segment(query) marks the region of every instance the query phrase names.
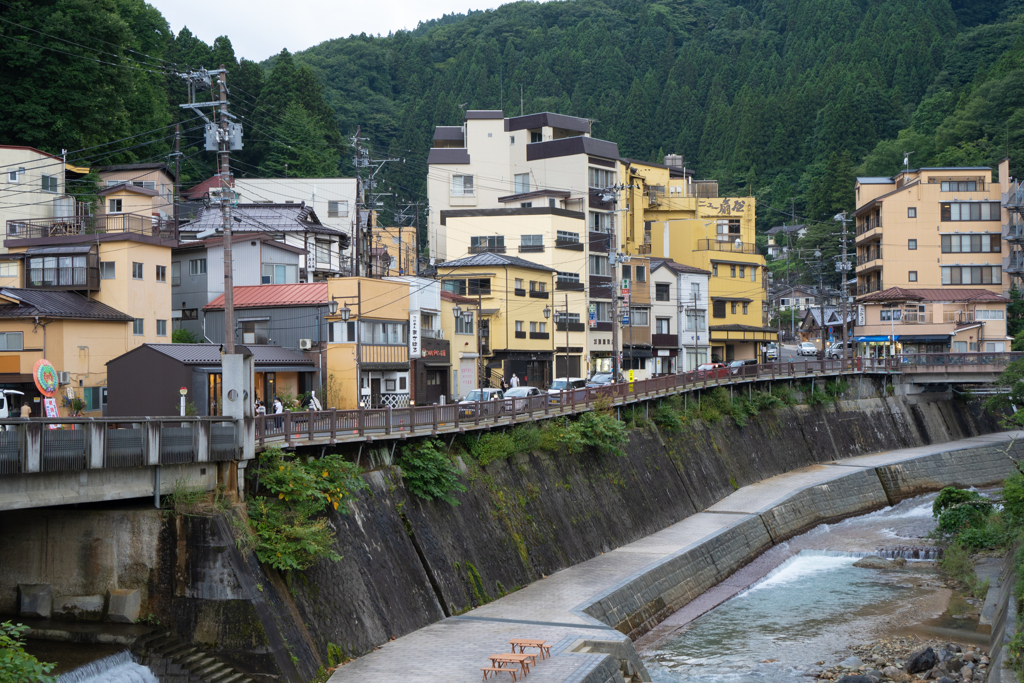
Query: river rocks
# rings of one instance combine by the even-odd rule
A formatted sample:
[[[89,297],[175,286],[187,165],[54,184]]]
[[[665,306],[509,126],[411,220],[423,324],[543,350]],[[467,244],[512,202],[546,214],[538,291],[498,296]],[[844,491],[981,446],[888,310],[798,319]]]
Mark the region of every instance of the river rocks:
[[[848,669],[857,669],[863,665],[863,661],[856,656],[852,656],[840,662],[839,666],[844,667]]]
[[[904,676],[904,672],[899,668],[892,666],[887,666],[881,670],[884,677],[889,678],[896,681],[901,680]]]
[[[854,567],[862,568],[881,569],[890,569],[894,567],[894,565],[891,561],[876,555],[869,555],[860,559],[853,564]]]
[[[866,675],[846,675],[838,680],[838,683],[878,683],[872,680],[873,679]]]
[[[938,659],[935,652],[930,646],[911,655],[905,666],[906,672],[910,674],[925,672],[937,665]]]

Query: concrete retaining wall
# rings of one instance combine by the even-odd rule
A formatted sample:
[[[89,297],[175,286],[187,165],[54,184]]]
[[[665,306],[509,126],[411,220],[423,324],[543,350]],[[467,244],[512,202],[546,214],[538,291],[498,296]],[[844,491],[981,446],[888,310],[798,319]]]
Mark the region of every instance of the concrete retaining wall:
[[[1010,458],[1020,460],[1024,454],[1024,442],[1007,443],[999,448],[988,447],[941,453],[898,464],[878,468],[879,477],[892,504],[919,494],[949,485],[965,487],[985,485],[1001,481],[1017,472]]]
[[[836,521],[854,515],[881,508],[889,504],[884,490],[875,471],[870,470],[855,470],[840,480],[809,487],[793,495],[784,502],[763,511],[759,515],[771,536],[773,542],[777,543],[823,523]]]

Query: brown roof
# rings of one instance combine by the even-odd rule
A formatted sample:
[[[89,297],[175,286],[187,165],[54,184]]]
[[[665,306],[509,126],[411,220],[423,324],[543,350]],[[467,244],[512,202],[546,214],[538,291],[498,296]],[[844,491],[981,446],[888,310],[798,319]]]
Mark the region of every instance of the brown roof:
[[[31,318],[36,317],[82,319],[123,322],[132,321],[131,317],[107,305],[76,292],[17,288],[1,288],[0,295],[4,302],[0,307],[0,318]]]
[[[969,301],[980,302],[1004,302],[1009,300],[1004,297],[985,289],[909,289],[895,287],[865,295],[858,299],[862,302],[909,301],[936,301],[959,302]]]
[[[62,158],[30,146],[14,145],[0,145],[0,149],[25,150],[31,151],[41,155],[49,157],[62,162]]]
[[[125,191],[150,196],[158,196],[159,192],[153,189],[132,185],[130,181],[126,181],[120,184],[109,186],[97,192],[97,196],[104,196],[116,192]]]
[[[218,174],[209,178],[187,190],[182,193],[187,198],[193,200],[200,199],[207,195],[211,189],[218,188],[221,186],[221,179]],[[229,180],[229,184],[233,187],[234,183],[233,175]]]
[[[476,304],[477,300],[455,294],[448,291],[442,290],[440,294],[441,298],[447,301],[450,301],[459,304]]]
[[[680,273],[698,274],[711,275],[710,271],[705,270],[697,267],[678,263],[670,259],[655,259],[651,258],[651,270],[653,271],[663,266],[667,267],[675,272]]]
[[[278,306],[295,306],[325,304],[329,301],[328,282],[315,282],[280,285],[237,286],[233,288],[234,299],[233,303],[235,308],[252,308]],[[204,310],[224,309],[224,295],[222,294],[205,306]]]

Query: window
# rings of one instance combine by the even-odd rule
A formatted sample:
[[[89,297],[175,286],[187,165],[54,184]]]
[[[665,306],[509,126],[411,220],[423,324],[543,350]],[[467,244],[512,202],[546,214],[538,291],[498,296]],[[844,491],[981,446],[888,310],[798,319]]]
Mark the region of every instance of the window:
[[[621,265],[622,279],[623,281],[627,281],[632,280],[632,267],[628,265]]]
[[[328,201],[328,217],[343,217],[348,215],[348,200],[344,200],[340,201]]]
[[[687,309],[685,313],[686,325],[686,331],[699,331],[705,329],[706,325],[706,311],[698,309]],[[723,311],[723,315],[718,317],[724,317],[724,309]]]
[[[716,223],[716,241],[723,242],[732,242],[740,237],[741,229],[741,220],[738,218],[729,218],[725,219],[718,219]]]
[[[530,292],[546,292],[546,283],[542,281],[530,281]]]
[[[1001,278],[1002,268],[998,266],[943,266],[942,271],[942,285],[995,284],[1001,284]]]
[[[996,221],[1000,220],[1000,202],[954,202],[940,204],[941,221],[986,221],[991,220]]]
[[[589,223],[588,222],[590,230],[600,232],[611,232],[613,227],[613,214],[592,211],[588,213],[590,218]]]
[[[474,186],[474,177],[471,175],[452,175],[451,196],[456,197],[471,197],[475,195]]]
[[[474,335],[473,312],[463,312],[463,314],[457,317],[456,320],[455,333],[459,335]]]
[[[5,261],[0,263],[0,277],[16,277],[18,274],[17,264],[15,262]]]
[[[519,333],[524,332],[524,325],[523,321],[515,321],[515,332]]]
[[[908,207],[907,211],[908,213],[907,214],[908,218],[916,218],[917,214],[916,207]]]
[[[630,327],[649,327],[649,308],[630,308]]]
[[[550,208],[557,208],[556,198],[549,198],[548,200],[548,204]]]
[[[159,337],[167,337],[167,320],[159,320],[159,318],[156,322],[156,335]]]
[[[77,286],[85,286],[87,281],[87,259],[85,255],[57,255],[53,256],[32,257],[27,260],[27,286],[32,287]]]
[[[156,265],[156,282],[167,282],[166,271],[166,266]]]
[[[104,402],[106,387],[86,387],[83,391],[83,397],[85,401],[85,411],[100,411]]]
[[[263,264],[262,269],[261,284],[297,284],[298,265],[283,264]]]
[[[520,204],[520,208],[532,208],[533,205],[532,202],[521,202]]]
[[[532,234],[530,235],[522,235],[520,243],[521,247],[521,251],[543,251],[543,235],[539,234]]]
[[[554,315],[554,320],[556,324],[564,324],[566,321],[566,313],[563,311],[556,311]],[[580,313],[568,313],[568,322],[571,324],[580,324]]]
[[[670,334],[670,318],[657,318],[656,320],[655,333],[658,334]]]
[[[392,379],[385,379],[385,391],[392,392],[396,391],[396,380]]]
[[[941,192],[970,192],[977,191],[978,189],[976,181],[943,181],[941,184]]]
[[[744,266],[739,266],[739,277],[741,278],[745,278],[746,276],[746,267]]]
[[[504,252],[505,248],[504,235],[495,235],[491,236],[471,236],[471,252],[478,252],[493,251]]]
[[[193,308],[191,309],[181,309],[181,313],[180,320],[198,320],[198,309]]]
[[[714,318],[726,318],[726,310],[724,301],[714,301],[712,304],[712,314]]]
[[[731,314],[737,314],[737,303],[735,302],[731,302]]]
[[[315,252],[316,262],[318,265],[322,264],[330,267],[331,263],[331,243],[328,241],[323,241],[317,240],[315,243]]]
[[[41,191],[49,193],[58,193],[58,180],[56,176],[42,175],[41,178]]]
[[[1001,310],[993,310],[975,309],[975,320],[1003,320],[1005,316],[1005,312]]]
[[[0,333],[0,350],[23,350],[23,332],[7,332],[5,333]]]
[[[517,290],[523,290],[524,288],[524,283],[523,279],[519,278],[515,278],[514,283],[514,288]]]
[[[596,302],[591,304],[595,309],[595,316],[596,322],[611,322],[610,313],[610,305],[605,302]]]
[[[530,173],[514,174],[514,193],[517,194],[526,193],[530,192]]]
[[[588,177],[589,187],[600,189],[610,188],[615,184],[614,175],[614,171],[590,167],[588,170]]]
[[[691,294],[694,299],[700,299],[700,290],[701,290],[699,282],[691,282]]]
[[[749,304],[747,303],[743,303],[742,306],[742,314],[747,316],[748,312],[748,308]]]
[[[755,283],[756,279],[757,267],[751,265],[750,270],[750,281]]]
[[[918,280],[918,276],[917,271],[909,271],[908,276],[908,281],[911,282],[917,282]]]
[[[143,264],[139,262],[132,262],[132,275],[133,279],[141,280],[144,278],[143,273]]]
[[[948,235],[941,235],[941,247],[942,253],[1001,253],[1001,234],[960,234]]]
[[[180,286],[180,262],[172,262],[172,286]]]
[[[366,344],[389,345],[403,345],[408,343],[408,323],[371,321],[360,321],[360,342]]]
[[[731,277],[735,278],[737,273],[737,268],[735,265],[731,265],[730,268],[730,277]]]
[[[902,320],[902,311],[900,310],[884,309],[880,311],[880,322],[889,322]]]
[[[646,266],[638,265],[635,268],[635,278],[637,282],[646,282]]]
[[[269,320],[263,320],[240,320],[241,334],[243,344],[269,344]]]
[[[578,273],[568,272],[563,272],[559,271],[557,274],[557,282],[565,284],[577,284],[581,281]]]
[[[133,335],[138,336],[144,335],[144,319],[140,318],[134,318],[133,321]]]
[[[193,259],[189,261],[190,275],[206,274],[207,270],[207,263],[205,258],[200,259]]]
[[[155,190],[156,186],[155,181],[140,181],[118,180],[106,180],[106,187],[112,187],[120,185],[129,185],[137,187],[142,187],[148,189]]]
[[[655,290],[656,288],[656,294],[655,301],[670,301],[671,285],[668,283],[656,283]]]
[[[108,213],[122,213],[122,199],[109,199],[108,206]]]
[[[567,243],[578,244],[580,241],[579,233],[566,231],[562,230],[558,230],[556,234],[556,243]]]
[[[719,273],[718,272],[718,264],[712,264],[712,276],[717,277]]]
[[[491,282],[489,278],[482,279],[469,279],[467,289],[469,296],[474,296],[478,295],[487,296],[491,295]]]
[[[18,183],[18,178],[19,172],[18,170],[7,171],[8,182],[14,183]]]
[[[607,256],[601,255],[589,255],[589,272],[591,275],[604,276],[610,276],[610,271],[609,260]]]
[[[908,250],[917,250],[917,240],[915,239],[908,239]]]
[[[530,322],[530,332],[532,333],[536,333],[537,331],[537,323],[535,322]]]
[[[954,341],[952,344],[952,351],[955,353],[967,353],[967,342],[959,341]]]
[[[985,342],[985,352],[996,352],[1001,353],[1005,351],[1005,342]]]

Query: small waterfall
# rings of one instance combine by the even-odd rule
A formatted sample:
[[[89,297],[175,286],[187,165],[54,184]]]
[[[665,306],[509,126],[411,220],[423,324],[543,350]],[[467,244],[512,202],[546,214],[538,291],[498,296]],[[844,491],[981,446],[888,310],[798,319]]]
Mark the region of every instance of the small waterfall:
[[[57,683],[160,683],[155,675],[147,668],[135,662],[130,652],[124,651],[92,662],[58,677]]]
[[[909,560],[940,560],[943,556],[943,549],[931,546],[923,546],[897,545],[899,546],[881,547],[876,550],[876,554],[882,557],[890,559],[901,558]]]

